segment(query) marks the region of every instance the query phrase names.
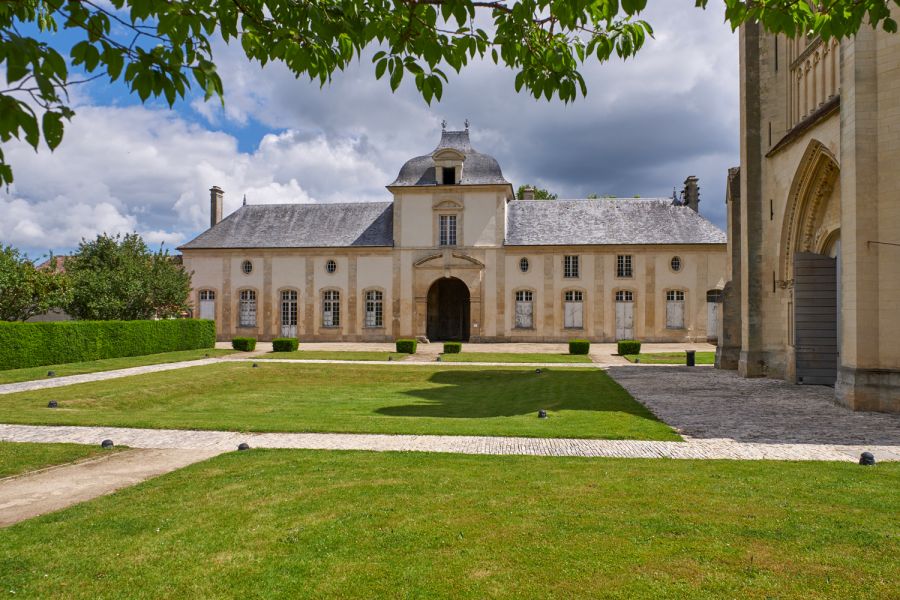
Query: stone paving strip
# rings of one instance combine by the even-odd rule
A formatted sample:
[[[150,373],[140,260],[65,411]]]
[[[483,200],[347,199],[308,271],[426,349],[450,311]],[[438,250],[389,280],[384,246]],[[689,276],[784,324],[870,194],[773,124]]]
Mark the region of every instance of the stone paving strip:
[[[179,449],[149,449],[129,450],[86,461],[63,465],[0,480],[0,527],[5,527],[23,520],[58,510],[117,490],[212,457],[223,452],[218,449],[201,448]]]
[[[253,357],[220,357],[136,367],[14,383],[0,385],[0,395],[66,386],[81,383],[114,379],[131,376],[229,362],[258,362]],[[400,365],[435,365],[452,367],[481,366],[557,368],[564,367],[597,368],[598,364],[590,363],[502,363],[494,362],[460,363],[444,362],[366,361],[306,359],[265,359],[262,364],[275,363],[324,364],[383,365],[395,366]]]
[[[134,448],[205,450],[212,452],[233,451],[244,441],[252,448],[433,452],[466,454],[636,458],[835,461],[857,461],[862,451],[872,451],[878,461],[900,461],[900,445],[880,446],[779,443],[744,443],[726,439],[701,439],[689,438],[682,442],[469,436],[354,434],[328,433],[249,433],[218,431],[179,430],[68,426],[41,426],[0,424],[0,441],[27,442],[63,442],[87,444],[99,444],[104,438]]]

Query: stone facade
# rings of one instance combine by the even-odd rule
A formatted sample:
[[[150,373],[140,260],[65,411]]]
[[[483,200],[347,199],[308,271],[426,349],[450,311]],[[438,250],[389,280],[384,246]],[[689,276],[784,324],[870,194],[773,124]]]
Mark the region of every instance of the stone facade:
[[[453,169],[445,182],[423,181],[421,173],[409,173],[423,157],[411,160],[391,186],[390,221],[380,242],[366,226],[366,246],[349,241],[323,248],[327,235],[313,247],[300,247],[289,226],[276,233],[266,229],[266,215],[251,216],[250,208],[216,223],[222,191],[211,189],[214,227],[181,248],[187,270],[192,273],[196,316],[215,317],[220,341],[243,334],[265,340],[288,334],[310,341],[389,341],[400,337],[427,336],[486,341],[557,342],[577,338],[608,342],[624,335],[647,341],[702,341],[715,337],[720,305],[706,301],[723,283],[726,255],[725,236],[685,203],[692,199],[696,207],[696,180],[688,179],[684,205],[671,199],[581,200],[554,201],[552,219],[541,217],[541,227],[552,225],[558,229],[542,234],[559,237],[553,245],[528,243],[525,217],[518,217],[519,243],[509,237],[513,216],[513,188],[481,154],[466,155],[439,146],[429,169]],[[598,217],[597,227],[606,227],[603,237],[578,237],[567,221],[576,210],[592,215],[600,208],[617,215],[629,210],[647,222],[616,223],[612,217]],[[241,325],[242,293],[253,292],[255,318]],[[617,298],[630,298],[631,328],[623,330],[623,307],[618,307]],[[462,281],[459,295],[440,303],[439,295],[455,293],[440,282]],[[617,277],[619,256],[631,256],[631,275]],[[620,243],[650,230],[659,243]],[[447,217],[453,217],[455,239],[442,239]],[[336,323],[325,315],[334,297],[341,316]],[[247,226],[260,242],[248,247]],[[343,215],[329,213],[322,227]],[[244,247],[234,247],[232,240],[240,234]],[[682,321],[672,322],[675,309],[682,311]],[[590,232],[596,228],[581,221],[576,225]],[[575,273],[567,257],[578,257]],[[347,213],[360,210],[359,205],[347,205]],[[325,208],[340,212],[341,204]]]
[[[810,38],[794,40],[764,32],[751,23],[740,30],[741,108],[741,165],[736,186],[729,185],[729,268],[718,366],[737,369],[744,376],[771,376],[794,382],[833,383],[837,402],[855,409],[900,412],[900,256],[900,91],[900,37],[864,27],[855,38],[839,42]]]

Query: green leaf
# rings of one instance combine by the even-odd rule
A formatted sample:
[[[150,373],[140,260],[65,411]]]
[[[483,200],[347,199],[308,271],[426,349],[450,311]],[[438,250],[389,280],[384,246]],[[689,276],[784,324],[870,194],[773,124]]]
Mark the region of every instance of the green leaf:
[[[59,146],[63,137],[64,127],[62,121],[62,117],[59,113],[48,111],[44,113],[42,120],[42,127],[46,144],[52,150]]]

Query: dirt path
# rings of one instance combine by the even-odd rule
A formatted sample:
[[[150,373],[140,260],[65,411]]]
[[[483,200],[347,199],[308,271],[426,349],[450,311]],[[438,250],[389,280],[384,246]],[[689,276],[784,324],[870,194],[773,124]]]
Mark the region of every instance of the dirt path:
[[[108,455],[97,459],[49,468],[32,473],[0,480],[0,527],[5,527],[21,521],[68,507],[169,472],[220,454],[222,449],[135,449]]]

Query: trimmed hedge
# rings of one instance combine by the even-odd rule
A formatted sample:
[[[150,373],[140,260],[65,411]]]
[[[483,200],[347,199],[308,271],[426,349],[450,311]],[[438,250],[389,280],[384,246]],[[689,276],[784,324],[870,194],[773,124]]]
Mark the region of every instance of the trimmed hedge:
[[[154,321],[146,320],[124,321],[71,321],[26,323],[20,322],[0,322],[0,370],[13,369],[121,357],[145,355],[166,352],[214,347],[216,336],[214,320],[175,319]]]
[[[641,346],[641,342],[636,340],[619,340],[617,344],[618,355],[622,356],[629,355],[635,355],[640,354]]]
[[[580,339],[572,339],[568,341],[569,350],[569,354],[574,355],[588,355],[590,347],[590,343],[588,340]]]
[[[274,352],[290,352],[297,351],[299,347],[299,340],[296,338],[275,338],[272,342]]]
[[[417,349],[417,340],[413,339],[397,339],[396,342],[396,352],[398,353],[415,354]]]
[[[444,342],[443,347],[443,353],[448,354],[456,354],[461,353],[462,342],[454,342]]]
[[[256,344],[256,339],[251,337],[236,337],[232,339],[232,349],[240,351],[254,351]]]

